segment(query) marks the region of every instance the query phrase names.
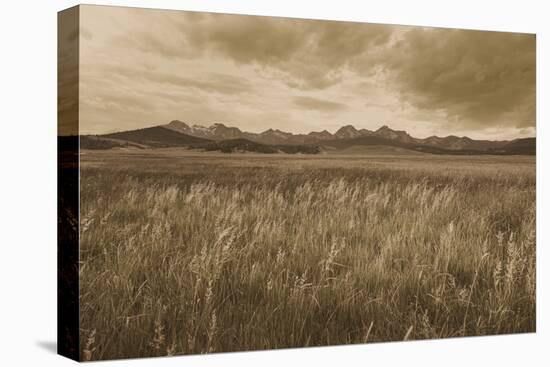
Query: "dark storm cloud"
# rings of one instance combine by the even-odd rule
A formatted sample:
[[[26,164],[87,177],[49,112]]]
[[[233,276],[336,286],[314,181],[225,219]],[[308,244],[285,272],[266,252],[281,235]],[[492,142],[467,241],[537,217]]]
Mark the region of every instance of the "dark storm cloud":
[[[412,29],[404,35],[402,39],[383,53],[385,62],[383,66],[388,73],[390,82],[404,101],[420,109],[445,111],[450,122],[463,125],[469,128],[504,124],[518,127],[535,126],[535,35],[439,29]]]
[[[228,56],[236,62],[245,63],[256,62],[260,64],[274,65],[286,62],[295,55],[308,37],[302,24],[285,19],[281,19],[261,17],[235,16],[219,14],[201,14],[198,18],[195,13],[191,13],[185,18],[192,21],[181,24],[181,29],[187,34],[191,43],[197,48],[213,49]]]
[[[324,89],[341,81],[341,72],[353,58],[386,43],[392,32],[391,26],[343,22],[229,15],[202,13],[189,13],[176,21],[177,26],[186,37],[188,45],[199,52],[211,52],[228,58],[239,64],[253,64],[270,71],[274,71],[281,80],[292,87],[300,89]],[[162,53],[162,46],[157,49]]]
[[[306,96],[299,96],[293,98],[293,103],[297,106],[304,109],[320,111],[325,112],[332,112],[342,110],[347,108],[347,106],[341,103],[334,102],[315,98]]]
[[[206,53],[210,53],[227,58],[238,64],[257,65],[292,87],[302,89],[323,89],[340,82],[342,69],[348,64],[351,59],[387,42],[392,32],[391,26],[343,22],[250,16],[240,16],[208,13],[182,12],[173,14],[166,13],[163,25],[157,32],[142,31],[130,34],[117,35],[112,41],[114,46],[130,47],[169,58],[194,58]],[[158,13],[153,15],[153,24],[159,24]]]
[[[391,36],[396,27],[380,25],[255,17],[239,17],[224,15],[205,14],[200,16],[189,33],[189,42],[196,47],[221,53],[238,63],[251,63],[279,72],[280,79],[293,88],[305,90],[326,88],[341,82],[343,71],[348,67],[363,76],[380,69],[386,70],[391,89],[400,95],[402,101],[422,110],[444,110],[450,123],[470,128],[503,125],[519,127],[535,126],[535,39],[533,35],[441,29],[409,28],[397,43],[389,44]]]

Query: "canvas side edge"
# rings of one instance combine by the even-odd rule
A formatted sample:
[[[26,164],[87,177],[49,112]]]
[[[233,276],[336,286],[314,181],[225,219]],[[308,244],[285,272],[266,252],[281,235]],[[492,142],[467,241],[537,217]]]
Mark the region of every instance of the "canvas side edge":
[[[80,222],[79,210],[79,91],[79,7],[77,6],[58,12],[58,135],[57,139],[58,167],[57,175],[58,207],[58,212],[57,279],[57,350],[58,354],[77,361],[80,359],[79,314],[79,226]]]

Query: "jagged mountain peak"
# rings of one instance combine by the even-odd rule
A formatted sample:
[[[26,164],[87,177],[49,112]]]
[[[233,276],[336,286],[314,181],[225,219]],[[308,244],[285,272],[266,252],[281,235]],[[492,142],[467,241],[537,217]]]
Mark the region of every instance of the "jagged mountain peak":
[[[387,125],[382,125],[382,126],[378,128],[375,132],[383,132],[381,133],[387,132],[404,133],[406,133],[406,131],[402,130],[395,130],[390,127]]]
[[[352,125],[344,125],[333,135],[339,138],[354,138],[359,136],[362,134]]]
[[[166,128],[177,132],[184,133],[188,133],[192,130],[190,126],[184,122],[183,122],[179,120],[174,120],[169,123],[165,125],[161,126]]]
[[[211,129],[218,128],[232,128],[234,127],[229,127],[223,123],[221,122],[217,122],[213,123],[210,127]]]
[[[411,137],[406,131],[402,130],[394,130],[387,125],[383,125],[372,134],[386,139],[397,140],[406,143],[410,143],[417,142],[417,139]]]
[[[314,131],[313,131],[307,134],[306,137],[313,139],[315,139],[315,141],[322,141],[334,139],[334,136],[329,132],[326,129],[320,132]]]
[[[308,133],[308,135],[319,135],[330,136],[328,135],[332,136],[332,134],[325,129],[320,132],[316,131],[311,131],[313,132]]]
[[[291,133],[285,132],[278,129],[274,129],[270,128],[271,129],[266,130],[260,134],[275,134],[273,133],[279,134],[290,135],[294,135]]]
[[[219,123],[215,123],[210,126],[209,129],[213,131],[231,131],[238,132],[242,131],[239,128],[235,127],[228,126],[222,123],[218,122]]]
[[[180,127],[189,128],[189,125],[184,122],[183,122],[179,120],[173,120],[167,125],[169,126],[176,127]]]
[[[353,125],[349,124],[347,125],[345,125],[341,127],[338,131],[348,131],[346,130],[353,131],[357,131],[357,130]]]

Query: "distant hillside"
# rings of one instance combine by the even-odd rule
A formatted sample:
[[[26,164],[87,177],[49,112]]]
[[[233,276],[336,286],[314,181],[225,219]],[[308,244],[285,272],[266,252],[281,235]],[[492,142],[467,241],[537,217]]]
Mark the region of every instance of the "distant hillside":
[[[501,144],[500,148],[479,150],[473,149],[447,149],[431,145],[415,143],[406,143],[396,139],[381,138],[376,136],[363,136],[358,138],[346,139],[337,139],[323,142],[323,146],[331,147],[340,150],[345,150],[351,147],[364,146],[380,146],[397,147],[411,151],[434,154],[457,155],[475,155],[492,154],[501,155],[524,154],[535,154],[535,138],[523,139],[519,139]]]
[[[493,149],[492,152],[496,154],[505,154],[514,155],[512,154],[521,155],[536,155],[536,138],[524,138],[522,139],[517,139],[510,142],[502,146],[503,147]]]
[[[99,150],[103,149],[124,148],[128,148],[130,147],[142,149],[149,146],[133,142],[119,139],[109,138],[91,135],[81,135],[80,138],[80,148],[82,149]]]
[[[405,144],[398,141],[388,139],[375,136],[360,136],[360,137],[341,139],[335,139],[323,142],[323,145],[333,147],[339,149],[345,149],[352,146],[372,145],[383,146],[395,146],[407,148],[409,147]]]
[[[225,153],[242,152],[274,153],[277,153],[277,150],[269,146],[258,143],[245,139],[234,139],[221,141],[217,142],[213,142],[205,146],[204,149],[208,151],[220,151]]]
[[[102,135],[100,137],[141,144],[150,147],[174,147],[191,146],[196,147],[205,145],[211,143],[211,140],[206,139],[193,136],[165,128],[160,126],[153,127]]]
[[[382,145],[353,145],[348,147],[340,149],[336,149],[323,146],[325,152],[330,154],[345,155],[393,155],[391,156],[400,155],[421,155],[428,154],[418,151],[416,151],[396,146]]]
[[[320,152],[320,147],[304,145],[306,146],[292,145],[267,145],[255,142],[245,139],[233,139],[216,142],[212,142],[203,148],[208,151],[218,151],[226,153],[243,152],[270,153],[279,153],[296,154],[300,153],[305,154],[316,154]]]
[[[337,150],[346,150],[352,147],[356,147],[355,149],[360,146],[367,146],[390,147],[399,148],[403,150],[436,154],[440,154],[453,153],[453,151],[447,151],[439,148],[411,143],[404,143],[398,140],[394,140],[375,136],[362,136],[357,138],[345,139],[337,139],[323,142],[323,146],[333,147]]]

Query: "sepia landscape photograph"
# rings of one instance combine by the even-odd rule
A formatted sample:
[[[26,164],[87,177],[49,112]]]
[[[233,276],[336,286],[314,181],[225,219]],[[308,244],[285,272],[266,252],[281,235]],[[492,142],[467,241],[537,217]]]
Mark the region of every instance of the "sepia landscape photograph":
[[[65,146],[78,137],[79,178],[78,235],[79,356],[82,361],[276,349],[535,332],[536,326],[536,137],[536,36],[529,34],[179,11],[80,5],[77,23],[60,25],[60,34],[78,55],[78,68],[60,76],[59,143]],[[78,90],[77,104],[63,97]]]

